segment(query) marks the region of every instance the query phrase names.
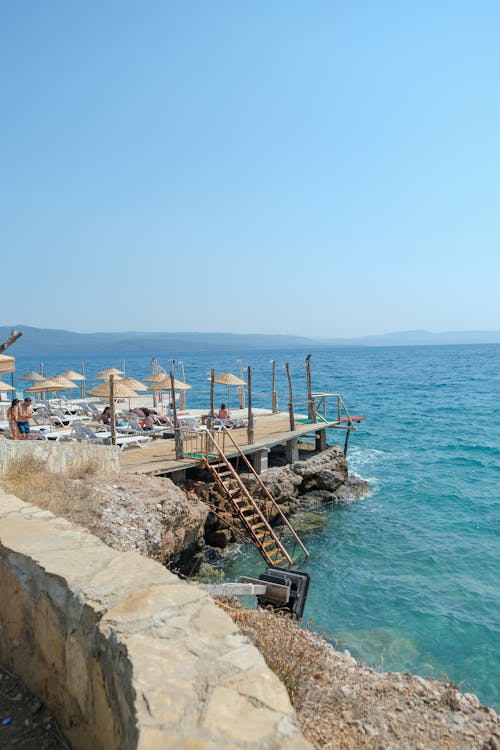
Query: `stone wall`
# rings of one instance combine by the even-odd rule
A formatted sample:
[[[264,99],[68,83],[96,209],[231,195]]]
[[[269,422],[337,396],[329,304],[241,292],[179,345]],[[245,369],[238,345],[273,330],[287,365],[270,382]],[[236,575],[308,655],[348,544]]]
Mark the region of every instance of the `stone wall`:
[[[48,471],[55,473],[62,473],[85,470],[90,466],[97,468],[101,471],[116,472],[120,470],[120,449],[116,446],[101,446],[83,442],[58,442],[46,440],[34,441],[17,441],[0,438],[0,477],[5,475],[9,464],[12,460],[28,456],[43,461],[47,466]]]
[[[195,586],[183,582],[154,561],[131,552],[116,552],[88,533],[11,495],[0,494],[0,663],[21,678],[34,693],[45,702],[75,750],[127,750],[138,747],[142,750],[235,750],[239,748],[266,750],[305,750],[310,747],[300,734],[285,688],[265,664],[262,656],[211,598]]]

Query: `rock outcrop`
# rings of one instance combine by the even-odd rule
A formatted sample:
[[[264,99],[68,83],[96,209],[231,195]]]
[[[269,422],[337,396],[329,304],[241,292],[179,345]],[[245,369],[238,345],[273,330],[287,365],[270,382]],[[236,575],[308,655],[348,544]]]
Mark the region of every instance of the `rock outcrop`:
[[[81,484],[85,486],[85,492],[92,497],[92,511],[86,524],[87,528],[104,542],[116,550],[125,551],[135,550],[162,563],[173,562],[183,554],[193,554],[203,544],[204,528],[208,513],[206,505],[194,498],[188,499],[184,491],[167,478],[122,473],[118,474],[95,474],[76,479],[67,478],[68,492],[79,492]]]

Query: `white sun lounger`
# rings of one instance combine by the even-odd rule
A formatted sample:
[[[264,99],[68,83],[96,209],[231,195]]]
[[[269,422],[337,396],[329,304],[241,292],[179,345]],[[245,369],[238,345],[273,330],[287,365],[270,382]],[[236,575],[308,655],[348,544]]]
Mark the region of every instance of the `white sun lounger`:
[[[96,444],[104,444],[111,440],[111,432],[96,433],[87,425],[75,424],[73,430],[73,436],[80,440],[84,440]],[[126,446],[143,448],[145,444],[149,444],[152,439],[149,435],[136,435],[124,436],[116,435],[116,443],[122,451]]]

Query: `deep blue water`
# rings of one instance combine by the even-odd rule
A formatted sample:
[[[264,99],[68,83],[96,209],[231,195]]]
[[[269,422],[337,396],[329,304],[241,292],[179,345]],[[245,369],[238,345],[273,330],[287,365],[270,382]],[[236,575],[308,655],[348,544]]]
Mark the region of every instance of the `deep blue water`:
[[[409,670],[425,675],[450,678],[488,704],[500,709],[500,427],[498,413],[500,362],[500,345],[325,349],[312,351],[313,390],[340,392],[352,414],[365,414],[367,419],[349,441],[349,469],[371,482],[372,491],[366,499],[323,510],[328,522],[324,530],[304,540],[312,555],[304,567],[313,577],[304,618],[367,663],[383,670]],[[296,401],[305,399],[304,352],[251,352],[184,353],[186,380],[195,386],[188,394],[188,406],[208,406],[209,369],[239,371],[238,359],[252,366],[255,406],[271,406],[271,358],[276,357],[281,410],[286,410],[288,399],[284,363],[290,362]],[[264,566],[252,549],[242,551],[230,573],[258,574]],[[128,373],[140,378],[150,372],[150,358],[127,358]],[[46,373],[80,368],[80,361],[45,360]],[[100,368],[122,365],[102,358],[86,363],[87,374],[92,377]],[[37,367],[40,363],[18,357],[18,373]],[[220,385],[216,401],[227,400],[227,390]],[[237,405],[234,391],[230,403]]]

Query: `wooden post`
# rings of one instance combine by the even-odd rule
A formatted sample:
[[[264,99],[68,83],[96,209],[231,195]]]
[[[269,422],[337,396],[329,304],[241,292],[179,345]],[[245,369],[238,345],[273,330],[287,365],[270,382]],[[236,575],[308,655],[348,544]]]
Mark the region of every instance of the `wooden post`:
[[[82,375],[84,379],[81,383],[80,388],[81,396],[82,400],[85,396],[85,364],[83,358],[81,362]]]
[[[110,419],[111,437],[111,441],[112,445],[116,445],[116,427],[115,404],[115,388],[114,375],[110,373],[109,380],[109,387],[110,409]]]
[[[40,373],[43,377],[45,377],[44,372],[44,363],[42,362],[41,361],[39,369]],[[41,396],[41,400],[48,400],[48,392],[45,391],[40,394]]]
[[[208,426],[210,430],[213,427],[214,417],[214,398],[215,376],[215,369],[213,368],[211,369],[210,386],[210,409],[209,413]]]
[[[177,409],[175,395],[175,379],[173,366],[174,362],[172,360],[172,366],[170,372],[170,377],[172,400],[172,404],[174,427],[174,433],[175,447],[176,459],[180,459],[184,458],[183,445],[182,432],[177,419]]]
[[[157,392],[155,389],[155,383],[153,380],[152,384],[153,406],[155,409],[157,405]],[[152,358],[151,361],[151,367],[152,375],[156,374],[156,365],[157,361],[156,358]]]
[[[276,362],[274,359],[272,362],[272,413],[278,413],[278,395],[275,389],[276,375]]]
[[[289,411],[290,429],[293,433],[295,430],[294,409],[293,404],[293,398],[292,385],[290,373],[289,365],[287,362],[285,366],[288,381],[289,401]]]
[[[186,409],[186,391],[181,389],[180,394],[179,403],[179,407],[182,411]],[[182,381],[185,382],[185,376],[184,365],[183,361],[180,361],[179,364],[181,369],[182,377]]]
[[[239,408],[244,410],[245,406],[245,391],[244,386],[239,386],[238,389]],[[238,362],[240,366],[240,376],[242,380],[244,379],[243,374],[243,365],[242,360],[238,360]]]
[[[254,444],[254,419],[252,409],[252,387],[251,368],[249,365],[247,368],[247,377],[248,399],[248,420],[247,435],[249,444]]]
[[[316,417],[314,405],[314,400],[312,396],[312,383],[311,376],[310,361],[311,355],[307,355],[305,360],[306,366],[307,395],[308,401],[308,417],[312,422],[316,422]]]
[[[348,444],[349,440],[350,432],[351,430],[349,426],[347,429],[345,441],[344,446],[344,457],[347,457]]]

